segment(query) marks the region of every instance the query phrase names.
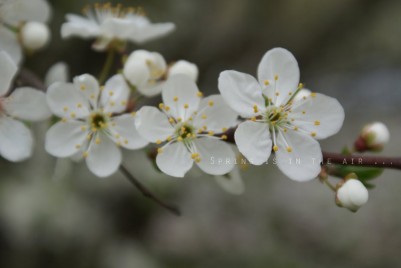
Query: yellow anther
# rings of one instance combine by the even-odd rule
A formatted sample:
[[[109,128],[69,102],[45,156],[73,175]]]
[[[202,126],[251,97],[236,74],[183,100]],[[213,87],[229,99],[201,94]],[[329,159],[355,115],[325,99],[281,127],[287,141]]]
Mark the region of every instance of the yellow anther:
[[[207,117],[204,113],[201,117],[203,119],[207,119]]]
[[[171,117],[170,116],[169,121],[171,124],[175,122],[175,120]]]
[[[285,132],[283,133],[287,133],[287,129],[285,127],[283,131]]]
[[[86,137],[87,140],[90,140],[92,137],[89,133]]]
[[[169,141],[173,140],[172,139],[171,135],[170,137],[169,135],[166,140]]]
[[[306,100],[308,98],[305,96],[303,96],[303,100]]]
[[[279,150],[279,147],[276,145],[273,146],[273,151],[276,152]]]
[[[84,131],[86,131],[87,127],[86,129],[86,126],[81,126],[81,130]]]
[[[193,117],[189,117],[188,121],[189,120],[192,121],[193,119]]]
[[[275,95],[278,96],[281,94],[278,92],[276,92]]]
[[[269,80],[264,80],[264,85],[267,86],[270,84]]]
[[[183,142],[183,139],[180,135],[177,139],[177,141],[181,142],[182,140]]]
[[[294,93],[290,92],[288,94],[289,96],[293,96],[291,95]]]
[[[109,93],[109,96],[113,96],[114,94],[114,92],[113,91],[109,91],[108,95]]]
[[[136,112],[131,112],[131,114],[130,112],[131,116],[136,116]]]
[[[206,131],[207,130],[207,126],[205,125],[201,128]]]
[[[313,137],[315,137],[317,135],[316,132],[312,132],[311,135]]]
[[[104,86],[100,86],[100,91],[103,91],[104,90]]]
[[[299,83],[298,88],[298,89],[302,89],[304,86],[304,84],[303,83]]]
[[[293,118],[291,118],[291,121],[294,122],[296,120]]]
[[[294,131],[298,131],[298,127],[295,126],[294,129]]]
[[[91,131],[93,132],[97,132],[98,129],[96,127],[92,127]]]
[[[86,87],[83,83],[80,87],[80,88],[83,92],[86,88]]]
[[[165,110],[168,111],[170,110],[170,107],[169,106],[165,106]]]
[[[67,118],[63,118],[60,120],[64,123],[68,121]]]
[[[70,114],[71,118],[75,118],[76,116],[77,115],[73,112]]]
[[[193,135],[190,133],[189,133],[185,136],[188,138],[189,138]]]
[[[178,97],[176,95],[173,99],[173,101],[177,102],[178,101]]]
[[[178,118],[177,119],[178,122],[182,122],[182,118],[180,117]]]
[[[184,108],[187,109],[189,108],[189,105],[188,104],[184,104]]]
[[[64,112],[67,112],[69,110],[67,106],[66,105],[63,109]]]
[[[222,130],[222,132],[226,132],[228,129],[225,127],[223,127]]]
[[[87,158],[89,154],[86,150],[85,152],[83,152],[82,156],[85,158]]]
[[[161,140],[157,140],[156,143],[157,144],[161,144],[163,142]]]
[[[274,81],[275,79],[277,81],[279,78],[278,74],[277,76],[276,74],[274,77]]]
[[[258,113],[259,110],[258,109],[257,105],[254,105],[253,107],[254,113]]]
[[[160,103],[159,105],[159,109],[163,109],[165,107],[163,103]]]
[[[203,97],[203,93],[199,91],[197,93],[198,98],[199,97]]]
[[[78,108],[82,108],[82,104],[80,103],[78,103],[77,106]]]
[[[98,138],[96,138],[95,141],[96,144],[100,144],[101,142],[102,141]]]
[[[91,94],[90,97],[91,99],[95,99],[95,94]]]
[[[209,101],[208,104],[211,108],[214,104],[214,102],[213,101]]]
[[[320,121],[316,120],[315,122],[314,120],[314,125],[317,126],[318,126],[320,125]]]
[[[302,111],[302,114],[306,114],[306,111]]]
[[[223,135],[220,137],[224,140],[227,140],[228,136],[227,138],[227,135]]]
[[[195,159],[196,164],[197,163],[201,162],[201,157],[200,159],[199,157]]]
[[[115,102],[113,101],[111,101],[109,102],[110,106],[115,106]]]
[[[313,92],[309,95],[314,98],[315,97],[317,96],[317,93]]]
[[[76,145],[75,146],[76,149],[80,149],[81,147],[82,146],[78,144]]]
[[[289,147],[285,148],[287,149],[287,152],[292,152],[292,147],[287,146]]]
[[[208,134],[208,135],[213,136],[214,134],[214,132],[213,131],[209,131]]]
[[[252,117],[250,120],[254,122],[256,121],[256,117]]]
[[[120,135],[119,134],[115,134],[115,138],[118,139],[120,138]]]
[[[126,139],[124,141],[125,146],[126,145],[130,142]]]
[[[192,159],[195,159],[199,157],[199,153],[192,153],[191,156]]]
[[[163,149],[161,148],[157,148],[157,153],[159,153],[159,154],[163,152]]]

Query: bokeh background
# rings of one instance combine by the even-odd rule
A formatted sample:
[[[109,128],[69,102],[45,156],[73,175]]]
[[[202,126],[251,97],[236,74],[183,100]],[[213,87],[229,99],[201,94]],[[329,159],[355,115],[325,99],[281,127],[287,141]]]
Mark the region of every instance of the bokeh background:
[[[35,157],[25,162],[14,165],[0,158],[0,267],[11,268],[62,267],[87,268],[120,268],[287,267],[401,267],[400,249],[401,245],[401,172],[387,170],[375,182],[376,188],[371,190],[368,204],[355,214],[335,206],[333,193],[316,180],[308,183],[297,183],[286,178],[273,166],[252,167],[242,173],[246,189],[243,195],[237,196],[224,192],[212,178],[194,170],[184,179],[176,179],[159,174],[146,159],[146,152],[125,152],[125,161],[134,175],[164,199],[180,205],[184,216],[175,217],[141,196],[119,172],[106,179],[98,179],[88,171],[85,165],[52,158],[43,151],[43,139],[47,127],[47,123],[33,126],[37,139]],[[345,145],[351,145],[363,125],[372,121],[384,121],[389,127],[393,138],[382,155],[401,156],[401,107],[401,1],[393,0],[217,0],[144,0],[140,1],[113,1],[127,5],[144,7],[151,19],[158,22],[173,21],[178,29],[170,36],[147,44],[141,48],[161,52],[168,61],[184,59],[197,63],[200,69],[199,87],[208,94],[217,92],[217,77],[222,70],[233,69],[254,74],[260,58],[270,48],[281,46],[293,52],[300,64],[302,80],[307,88],[338,98],[345,108],[346,118],[342,132],[322,142],[323,150],[338,151]],[[48,49],[28,58],[26,65],[42,78],[52,64],[62,60],[69,65],[72,76],[88,72],[97,75],[106,55],[91,51],[90,42],[78,39],[61,40],[59,30],[67,12],[79,13],[82,7],[91,1],[73,0],[51,0],[54,10],[51,24],[53,39]]]

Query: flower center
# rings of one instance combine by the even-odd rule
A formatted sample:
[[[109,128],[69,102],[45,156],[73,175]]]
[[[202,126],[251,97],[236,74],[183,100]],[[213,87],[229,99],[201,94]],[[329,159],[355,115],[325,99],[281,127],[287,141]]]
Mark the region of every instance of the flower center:
[[[88,17],[94,18],[100,23],[111,17],[114,18],[124,18],[132,16],[145,16],[145,13],[143,9],[139,7],[138,8],[130,7],[125,7],[120,4],[114,6],[110,3],[96,3],[93,5],[88,5],[83,8],[82,13]]]
[[[96,131],[107,127],[108,119],[109,118],[105,115],[101,113],[93,113],[90,117],[90,125],[93,130]]]
[[[264,121],[268,124],[269,124],[270,129],[273,129],[274,127],[283,125],[289,123],[287,113],[283,111],[283,109],[276,107],[271,107],[271,108],[267,110],[265,114],[263,116]]]
[[[187,123],[185,123],[178,126],[177,125],[176,132],[177,140],[180,141],[186,141],[190,140],[196,136],[195,128],[191,125]]]

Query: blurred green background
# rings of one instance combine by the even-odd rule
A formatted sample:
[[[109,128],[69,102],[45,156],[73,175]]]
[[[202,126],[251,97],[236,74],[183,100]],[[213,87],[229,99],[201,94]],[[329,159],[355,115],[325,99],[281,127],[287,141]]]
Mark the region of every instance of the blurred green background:
[[[1,179],[0,184],[0,267],[11,268],[67,267],[82,268],[131,268],[298,267],[312,268],[316,267],[401,267],[399,251],[401,247],[401,173],[387,169],[375,182],[377,187],[370,191],[369,203],[355,214],[335,206],[333,193],[317,181],[298,183],[285,178],[274,166],[252,167],[242,173],[247,189],[242,196],[233,196],[223,191],[212,178],[194,170],[184,179],[176,179],[159,174],[146,159],[145,152],[125,152],[125,162],[138,178],[164,199],[180,205],[184,215],[176,218],[140,195],[119,172],[107,179],[100,179],[89,173],[85,165],[56,160],[44,152],[43,141],[47,123],[33,126],[37,139],[35,157],[23,163],[12,164],[0,158]],[[271,48],[281,46],[293,52],[299,62],[302,80],[308,88],[338,98],[346,110],[346,120],[341,133],[321,143],[324,150],[338,151],[346,144],[351,145],[363,125],[376,120],[386,122],[393,138],[382,154],[390,156],[401,156],[401,118],[401,1],[393,0],[247,0],[144,0],[140,1],[114,1],[129,6],[143,6],[152,21],[176,23],[177,30],[168,37],[146,44],[141,48],[162,53],[168,61],[184,59],[197,63],[200,69],[199,87],[208,94],[217,92],[217,77],[222,70],[233,69],[256,75],[256,68],[262,55]],[[43,77],[49,67],[59,61],[65,61],[70,67],[72,76],[84,73],[98,74],[106,55],[90,50],[91,42],[78,39],[61,40],[59,30],[67,12],[77,13],[90,1],[68,0],[49,0],[54,9],[51,24],[53,39],[48,49],[28,58],[26,65]]]

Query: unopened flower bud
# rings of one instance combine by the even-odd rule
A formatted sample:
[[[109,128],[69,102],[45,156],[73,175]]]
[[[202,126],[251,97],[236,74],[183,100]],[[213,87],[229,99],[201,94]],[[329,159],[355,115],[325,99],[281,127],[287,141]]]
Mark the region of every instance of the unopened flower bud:
[[[176,62],[169,68],[169,76],[171,76],[177,74],[183,74],[189,77],[194,81],[196,81],[198,77],[198,73],[199,73],[197,65],[187,61],[183,60],[180,60]]]
[[[360,152],[368,150],[379,151],[383,149],[384,145],[388,143],[390,136],[389,130],[383,123],[379,122],[375,122],[365,126],[362,130],[360,137],[356,140],[355,145],[355,149]]]
[[[362,206],[367,203],[368,199],[368,191],[361,181],[357,179],[356,174],[352,174],[355,176],[351,176],[337,186],[336,199],[336,203],[338,206],[346,208],[353,212],[355,212]]]
[[[301,100],[305,97],[308,97],[312,92],[309,90],[304,88],[300,90],[299,91],[295,96],[293,100],[296,102],[296,101],[300,101]]]
[[[43,23],[31,21],[26,23],[22,26],[20,34],[21,38],[22,45],[27,49],[32,51],[41,49],[42,48],[49,42],[50,38],[50,31],[47,25]]]

